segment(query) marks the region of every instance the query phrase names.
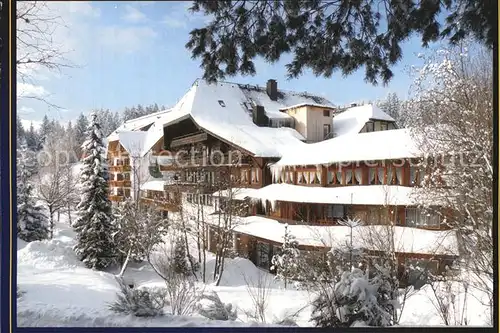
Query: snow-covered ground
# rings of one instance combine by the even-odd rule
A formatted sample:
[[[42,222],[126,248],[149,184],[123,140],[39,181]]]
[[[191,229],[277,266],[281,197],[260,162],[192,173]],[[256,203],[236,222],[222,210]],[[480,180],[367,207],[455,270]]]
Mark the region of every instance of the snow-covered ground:
[[[270,325],[292,314],[299,312],[296,321],[299,326],[310,326],[310,307],[312,296],[307,291],[290,288],[285,290],[280,282],[274,280],[272,275],[257,268],[250,261],[240,258],[228,259],[220,285],[216,287],[211,283],[201,286],[206,290],[215,290],[223,302],[229,302],[238,308],[238,319],[234,321],[213,321],[200,316],[184,317],[168,315],[151,319],[139,318],[115,314],[108,309],[108,304],[114,301],[119,287],[112,273],[94,271],[84,267],[73,253],[74,233],[66,223],[59,223],[53,240],[28,243],[18,240],[18,285],[23,294],[18,300],[18,326],[74,326],[186,326],[243,326]],[[430,300],[433,296],[428,288],[423,288],[410,297],[406,302],[400,325],[444,325]],[[251,310],[252,302],[248,293],[244,275],[248,281],[256,281],[259,276],[265,276],[270,284],[269,304],[266,315],[269,324],[252,323],[245,314],[245,310]],[[126,280],[133,281],[136,287],[155,286],[162,286],[164,282],[156,275],[147,263],[130,265],[125,274]],[[474,297],[470,296],[468,300],[468,316],[470,325],[486,325],[488,310]],[[207,265],[208,276],[212,270],[214,264],[213,257],[209,254]]]

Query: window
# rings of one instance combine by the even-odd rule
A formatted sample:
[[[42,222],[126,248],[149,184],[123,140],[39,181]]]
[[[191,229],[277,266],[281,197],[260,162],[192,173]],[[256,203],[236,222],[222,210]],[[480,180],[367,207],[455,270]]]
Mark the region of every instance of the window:
[[[414,208],[406,208],[405,212],[406,220],[406,226],[422,226],[435,227],[439,227],[440,223],[440,216],[437,214],[429,212],[426,212],[420,209]]]
[[[345,215],[345,206],[343,205],[328,205],[326,209],[326,217],[329,218],[343,218]]]
[[[415,259],[407,259],[406,264],[409,270],[409,274],[408,283],[418,289],[426,283],[428,279],[428,273],[436,274],[439,269],[439,261],[435,260]]]
[[[328,170],[327,175],[327,184],[330,185],[334,184],[336,179],[335,178],[335,173],[332,171]]]
[[[256,251],[257,252],[256,265],[263,268],[268,268],[270,263],[269,261],[270,249],[270,245],[265,243],[259,242],[257,242]]]
[[[380,125],[380,129],[381,131],[389,129],[388,128],[388,124],[384,122],[383,121]]]
[[[130,180],[130,173],[125,173],[124,176],[125,181],[126,180]]]
[[[323,113],[324,117],[330,117],[330,110],[323,110]]]
[[[368,171],[368,181],[370,185],[376,184],[375,183],[376,168],[370,168]]]
[[[329,138],[331,130],[331,125],[329,124],[324,124],[323,127],[323,137],[324,139]]]
[[[225,107],[225,104],[223,100],[218,100],[218,104],[219,103],[221,107]]]
[[[374,130],[374,123],[370,121],[371,122],[367,122],[365,126],[366,132],[373,132]]]

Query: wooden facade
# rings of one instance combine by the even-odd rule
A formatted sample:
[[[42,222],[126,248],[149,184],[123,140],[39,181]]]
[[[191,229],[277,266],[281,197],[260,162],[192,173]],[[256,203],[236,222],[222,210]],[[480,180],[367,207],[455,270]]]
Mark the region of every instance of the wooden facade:
[[[418,186],[425,180],[426,171],[418,159],[399,159],[397,160],[367,161],[360,162],[344,163],[335,164],[328,166],[288,167],[281,171],[275,182],[306,186],[317,186],[330,187],[360,185],[385,185]],[[440,185],[444,185],[442,179]]]
[[[117,140],[109,142],[107,153],[109,178],[108,181],[110,192],[109,198],[113,202],[120,202],[131,196],[131,189],[132,185],[131,180],[131,173],[132,169],[130,163],[130,158],[129,154],[119,142],[120,141]]]

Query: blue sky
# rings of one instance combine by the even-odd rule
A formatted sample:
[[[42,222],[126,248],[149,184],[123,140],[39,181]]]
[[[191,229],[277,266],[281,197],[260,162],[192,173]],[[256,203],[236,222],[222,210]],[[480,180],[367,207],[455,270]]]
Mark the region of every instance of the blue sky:
[[[187,91],[196,78],[202,75],[198,60],[191,59],[189,52],[184,46],[188,39],[188,33],[193,27],[202,26],[206,18],[186,12],[191,2],[134,2],[65,2],[51,3],[51,10],[57,10],[67,26],[54,36],[69,50],[68,57],[78,67],[64,70],[61,74],[41,75],[30,83],[35,91],[42,92],[51,103],[61,106],[60,110],[52,108],[41,102],[24,98],[19,99],[18,112],[23,120],[40,121],[46,113],[51,118],[65,121],[74,119],[82,112],[87,113],[94,108],[108,108],[114,111],[120,111],[127,106],[156,103],[171,106]],[[402,97],[406,96],[411,80],[406,72],[407,67],[418,63],[417,53],[423,52],[418,40],[412,39],[403,45],[404,57],[400,63],[393,68],[395,75],[389,86],[373,86],[364,82],[364,69],[346,78],[337,73],[328,79],[316,77],[309,72],[295,80],[287,80],[285,67],[288,57],[276,64],[270,65],[262,61],[256,61],[257,75],[250,77],[235,77],[226,79],[235,82],[264,85],[268,78],[277,79],[279,88],[314,93],[325,96],[334,103],[343,104],[362,100],[366,101],[384,98],[388,92],[395,92]]]

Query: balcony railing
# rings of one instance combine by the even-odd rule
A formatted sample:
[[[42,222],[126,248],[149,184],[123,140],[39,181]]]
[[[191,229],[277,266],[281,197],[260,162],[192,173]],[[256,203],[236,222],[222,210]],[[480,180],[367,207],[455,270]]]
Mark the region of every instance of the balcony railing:
[[[116,202],[120,202],[124,200],[124,197],[120,195],[109,195],[110,202],[111,201]]]
[[[131,166],[129,165],[111,165],[108,167],[109,171],[114,172],[130,172],[131,170]]]
[[[129,158],[129,154],[128,152],[124,150],[125,151],[108,151],[108,155],[112,157],[118,158],[121,157],[125,157]]]
[[[131,186],[131,181],[129,180],[112,180],[108,182],[111,187],[123,187],[130,188]]]
[[[152,206],[155,206],[164,210],[175,212],[179,211],[180,207],[180,202],[175,200],[169,200],[165,198],[155,198],[143,197],[140,199],[141,203]]]
[[[172,139],[170,146],[173,147],[177,147],[181,146],[198,142],[201,142],[207,140],[208,136],[206,132],[200,132],[202,133],[190,134]]]
[[[213,153],[213,155],[206,155],[204,156],[200,154],[193,156],[189,155],[181,155],[176,159],[176,163],[180,168],[185,167],[203,167],[214,166],[212,167],[235,165],[233,166],[241,165],[245,165],[250,164],[250,158],[243,156],[240,158],[238,154],[232,153],[227,153],[221,154],[217,153]]]

